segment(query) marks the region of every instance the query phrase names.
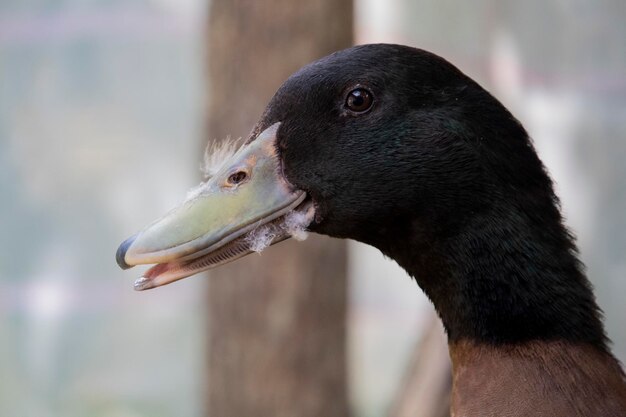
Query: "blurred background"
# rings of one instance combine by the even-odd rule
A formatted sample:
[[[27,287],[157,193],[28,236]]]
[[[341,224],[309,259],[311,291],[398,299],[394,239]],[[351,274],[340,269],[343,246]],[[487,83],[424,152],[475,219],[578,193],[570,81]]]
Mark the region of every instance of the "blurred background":
[[[266,52],[289,73],[304,63],[351,43],[390,42],[417,46],[444,56],[498,97],[526,126],[555,182],[569,226],[577,234],[580,250],[604,313],[615,354],[626,363],[626,255],[626,25],[626,4],[623,0],[525,1],[380,0],[312,1],[313,6],[288,6],[285,1],[261,2],[213,0],[1,0],[0,5],[0,321],[0,417],[179,416],[230,415],[206,403],[223,381],[211,369],[227,372],[207,351],[219,352],[210,318],[219,316],[209,301],[223,296],[201,275],[155,291],[135,293],[131,284],[141,271],[119,271],[113,259],[118,243],[184,199],[187,190],[198,183],[206,140],[248,133],[268,97],[240,103],[242,110],[231,131],[212,120],[225,109],[214,97],[223,97],[231,82],[240,83],[238,93],[266,77],[286,78],[277,68],[254,79],[243,75],[245,61],[227,61],[256,50],[264,54],[263,34],[242,30],[236,22],[270,28],[272,42],[284,49]],[[376,250],[351,242],[335,250],[339,274],[346,275],[345,303],[331,319],[340,322],[338,381],[346,384],[344,400],[354,416],[402,415],[403,392],[414,383],[412,370],[421,366],[419,348],[444,352],[433,373],[445,373],[446,348],[428,302],[412,279]],[[267,250],[271,257],[301,244],[289,242]],[[320,40],[319,33],[336,34],[337,38]],[[232,80],[218,78],[228,72]]]

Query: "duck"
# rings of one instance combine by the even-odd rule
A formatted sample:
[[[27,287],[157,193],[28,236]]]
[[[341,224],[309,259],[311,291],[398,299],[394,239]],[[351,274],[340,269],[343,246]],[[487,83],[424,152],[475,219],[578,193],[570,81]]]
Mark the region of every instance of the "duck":
[[[600,310],[578,254],[573,234],[566,228],[551,179],[524,127],[495,97],[445,59],[427,51],[403,45],[366,44],[339,51],[303,67],[288,78],[277,91],[242,146],[225,155],[205,181],[181,205],[120,245],[115,258],[123,269],[142,264],[155,264],[134,283],[137,290],[154,288],[221,265],[291,237],[304,238],[307,232],[363,242],[376,248],[407,271],[432,302],[446,330],[453,377],[451,412],[452,417],[626,417],[626,378],[620,363],[611,352]]]

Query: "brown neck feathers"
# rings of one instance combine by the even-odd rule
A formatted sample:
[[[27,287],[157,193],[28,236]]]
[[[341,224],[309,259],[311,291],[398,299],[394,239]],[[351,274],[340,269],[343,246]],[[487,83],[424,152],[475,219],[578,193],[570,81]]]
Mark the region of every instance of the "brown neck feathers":
[[[558,341],[533,341],[520,344],[495,346],[463,340],[449,345],[453,368],[452,417],[626,417],[626,379],[617,360],[610,354],[589,345]]]

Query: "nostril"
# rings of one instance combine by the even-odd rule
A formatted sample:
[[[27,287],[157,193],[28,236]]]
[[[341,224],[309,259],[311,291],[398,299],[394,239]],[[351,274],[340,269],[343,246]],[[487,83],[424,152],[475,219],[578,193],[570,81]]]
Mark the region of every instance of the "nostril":
[[[128,269],[132,267],[132,265],[127,264],[125,260],[125,256],[128,249],[131,245],[136,239],[137,235],[134,235],[122,242],[117,250],[116,255],[116,259],[117,263],[121,269]]]
[[[228,181],[229,185],[237,185],[246,180],[248,176],[248,174],[244,171],[237,171],[229,176]]]

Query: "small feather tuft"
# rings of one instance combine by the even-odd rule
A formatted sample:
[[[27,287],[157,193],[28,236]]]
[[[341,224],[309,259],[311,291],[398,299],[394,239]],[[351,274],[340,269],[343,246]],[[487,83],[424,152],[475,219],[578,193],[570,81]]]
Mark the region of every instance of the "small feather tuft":
[[[269,223],[256,228],[247,234],[244,239],[252,251],[259,253],[272,244],[275,239],[280,239],[286,236],[290,236],[298,241],[304,241],[308,236],[307,228],[312,220],[313,210],[312,207],[301,211],[295,210],[289,213],[278,221],[273,223]]]
[[[215,176],[228,160],[239,150],[240,146],[241,138],[236,139],[234,140],[229,137],[221,141],[210,142],[205,149],[204,160],[201,170],[204,174],[205,180],[188,191],[186,197],[187,201],[195,198],[202,194],[207,189],[208,181],[211,177]]]
[[[221,141],[213,142],[209,143],[205,149],[204,162],[202,169],[203,174],[207,179],[215,175],[223,166],[225,162],[237,152],[241,144],[241,138],[233,139],[229,137]]]
[[[277,236],[280,232],[280,228],[268,223],[267,225],[263,225],[257,228],[252,231],[245,237],[245,241],[248,243],[250,250],[259,253],[269,246],[270,246],[272,242]]]
[[[300,211],[294,210],[285,216],[284,222],[282,226],[284,230],[296,240],[298,241],[302,241],[306,240],[308,236],[307,227],[312,222],[311,214],[307,211]]]

